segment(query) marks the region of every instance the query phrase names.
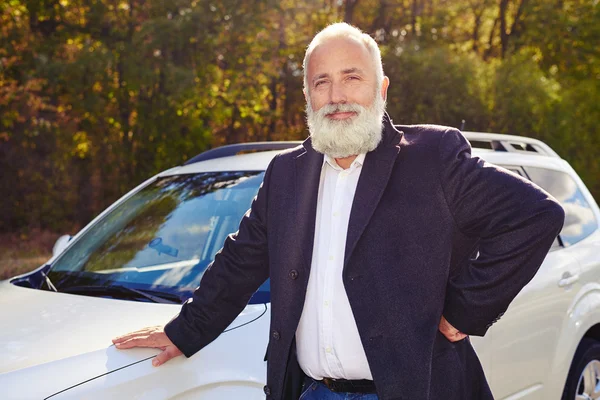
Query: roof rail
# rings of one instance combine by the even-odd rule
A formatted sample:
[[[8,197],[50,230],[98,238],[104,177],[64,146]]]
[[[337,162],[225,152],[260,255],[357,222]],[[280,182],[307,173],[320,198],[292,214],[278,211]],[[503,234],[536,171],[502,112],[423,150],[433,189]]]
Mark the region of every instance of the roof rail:
[[[188,165],[194,163],[207,160],[231,156],[233,156],[242,152],[253,151],[261,151],[282,150],[295,147],[301,144],[303,141],[273,141],[269,142],[260,142],[244,143],[227,145],[208,150],[197,155],[185,162],[184,165]]]
[[[491,133],[475,132],[468,132],[462,132],[474,148],[478,148],[487,149],[495,151],[548,156],[556,158],[561,158],[550,146],[540,140],[521,136]],[[267,141],[263,142],[253,142],[227,145],[208,150],[199,154],[185,162],[184,165],[188,165],[192,163],[236,155],[242,152],[257,151],[262,151],[283,150],[301,145],[302,141]]]
[[[541,155],[557,158],[561,158],[549,145],[537,139],[521,136],[501,134],[477,132],[463,132],[464,136],[468,139],[473,148],[480,148],[506,152],[534,155]]]

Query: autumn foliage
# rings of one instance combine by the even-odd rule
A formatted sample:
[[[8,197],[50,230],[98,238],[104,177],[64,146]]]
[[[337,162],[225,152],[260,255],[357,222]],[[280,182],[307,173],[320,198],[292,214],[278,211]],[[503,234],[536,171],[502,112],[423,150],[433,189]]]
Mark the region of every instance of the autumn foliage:
[[[600,3],[588,0],[383,0],[316,1],[200,0],[7,0],[0,3],[0,231],[11,232],[34,228],[59,231],[82,225],[130,188],[157,172],[179,164],[211,146],[246,141],[306,138],[302,84],[302,57],[310,38],[329,22],[347,20],[371,34],[381,45],[385,70],[391,81],[387,108],[396,123],[437,123],[459,127],[464,119],[467,130],[490,131],[530,136],[544,139],[575,167],[596,196],[600,196],[600,124]]]

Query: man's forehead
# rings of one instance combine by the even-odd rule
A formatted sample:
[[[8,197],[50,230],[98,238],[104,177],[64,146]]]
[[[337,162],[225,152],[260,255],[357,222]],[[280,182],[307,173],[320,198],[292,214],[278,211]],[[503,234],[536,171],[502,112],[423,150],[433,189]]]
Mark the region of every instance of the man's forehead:
[[[309,60],[308,68],[313,69],[320,66],[325,66],[325,64],[335,64],[340,70],[344,70],[354,68],[365,69],[365,63],[368,64],[370,60],[369,53],[365,45],[354,38],[340,37],[328,39],[314,47]]]

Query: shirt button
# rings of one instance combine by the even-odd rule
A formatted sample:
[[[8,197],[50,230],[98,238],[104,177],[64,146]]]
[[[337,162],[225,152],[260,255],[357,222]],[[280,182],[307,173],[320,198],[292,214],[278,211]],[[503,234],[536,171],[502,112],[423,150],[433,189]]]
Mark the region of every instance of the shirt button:
[[[276,330],[272,332],[272,338],[276,340],[279,340],[280,338],[280,333]]]
[[[328,352],[330,354],[332,351],[333,350],[329,347],[328,347],[325,349],[327,354]]]
[[[326,308],[329,304],[329,302],[328,301],[324,301],[324,305]]]
[[[329,261],[333,261],[334,257],[332,256],[330,256],[328,257]]]
[[[336,217],[340,214],[338,212],[334,212],[333,215],[335,217]]]
[[[294,280],[298,278],[298,271],[294,269],[289,272],[289,277]]]

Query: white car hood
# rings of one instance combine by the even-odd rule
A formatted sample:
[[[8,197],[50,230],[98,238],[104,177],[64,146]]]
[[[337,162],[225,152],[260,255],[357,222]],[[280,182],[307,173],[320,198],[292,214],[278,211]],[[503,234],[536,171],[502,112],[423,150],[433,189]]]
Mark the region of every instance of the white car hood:
[[[61,376],[59,380],[49,385],[45,384],[44,396],[52,394],[52,390],[60,391],[86,380],[145,359],[159,353],[159,349],[143,349],[117,350],[112,344],[111,338],[148,326],[164,325],[179,312],[181,305],[161,304],[119,300],[45,291],[15,286],[3,280],[0,284],[0,353],[0,386],[17,386],[37,381],[47,368],[52,368],[54,377]],[[231,329],[255,320],[265,313],[265,305],[248,305],[228,329]],[[65,368],[65,374],[56,374],[56,369]],[[74,369],[73,364],[81,367]]]

